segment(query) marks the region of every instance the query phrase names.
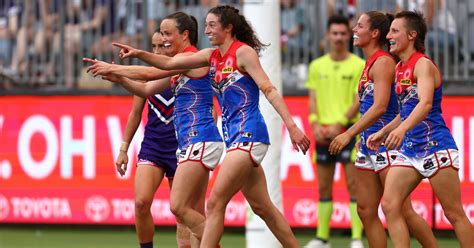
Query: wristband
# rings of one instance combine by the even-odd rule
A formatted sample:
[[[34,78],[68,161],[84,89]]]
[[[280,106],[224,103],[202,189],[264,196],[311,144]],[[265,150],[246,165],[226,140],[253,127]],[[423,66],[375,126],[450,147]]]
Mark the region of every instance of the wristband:
[[[120,151],[125,152],[127,152],[129,147],[129,143],[125,141],[124,140],[121,144]]]

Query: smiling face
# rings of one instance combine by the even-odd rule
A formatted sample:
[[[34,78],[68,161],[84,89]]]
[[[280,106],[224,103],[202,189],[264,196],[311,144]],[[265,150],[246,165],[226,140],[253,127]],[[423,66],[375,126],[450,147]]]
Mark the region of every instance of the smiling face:
[[[389,40],[390,45],[389,50],[391,54],[399,55],[409,47],[410,43],[416,36],[416,32],[412,31],[411,32],[407,29],[405,21],[403,18],[396,18],[391,24],[390,30],[387,35],[387,39]]]
[[[173,56],[180,52],[184,42],[188,39],[188,32],[186,29],[184,32],[180,33],[175,20],[173,19],[165,19],[161,22],[160,29],[163,41],[164,50],[169,56]]]
[[[345,24],[334,23],[332,24],[331,24],[328,31],[326,35],[330,45],[331,49],[337,50],[338,51],[347,50],[350,38],[350,32],[348,26]]]
[[[371,29],[370,31],[370,28],[371,24],[370,19],[368,15],[362,14],[364,15],[361,15],[357,23],[353,29],[353,44],[357,47],[363,47],[370,43],[373,34]]]
[[[162,35],[158,32],[155,32],[152,37],[152,45],[153,53],[156,54],[170,56],[168,53],[168,49],[165,49]]]
[[[209,13],[206,18],[205,25],[205,33],[208,37],[209,41],[211,45],[216,46],[223,44],[226,38],[228,33],[232,33],[231,32],[232,27],[223,28],[218,16],[212,13]]]

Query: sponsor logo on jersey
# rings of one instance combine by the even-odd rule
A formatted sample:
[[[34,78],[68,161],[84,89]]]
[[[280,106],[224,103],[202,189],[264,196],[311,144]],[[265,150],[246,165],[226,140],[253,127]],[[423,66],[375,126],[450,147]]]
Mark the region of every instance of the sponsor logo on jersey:
[[[431,158],[427,158],[429,159],[425,159],[423,164],[423,168],[426,170],[430,170],[431,169],[435,166]]]
[[[436,140],[432,140],[428,142],[428,146],[433,147],[438,146],[438,142]]]
[[[242,137],[249,138],[253,137],[252,136],[252,133],[250,132],[243,132],[241,133]]]
[[[407,79],[401,79],[400,81],[400,85],[411,85],[412,83],[410,79],[409,78]]]
[[[344,80],[352,80],[353,76],[351,75],[343,75],[342,78]]]
[[[361,156],[356,158],[356,163],[358,164],[362,164],[366,163],[366,157],[365,156]]]
[[[376,162],[385,162],[385,157],[383,155],[379,154],[377,154],[376,158]]]
[[[183,159],[187,158],[186,157],[186,150],[184,149],[180,151],[179,150],[179,154],[177,154],[177,158],[178,160]]]
[[[233,67],[225,67],[222,69],[222,73],[232,73],[233,71]]]

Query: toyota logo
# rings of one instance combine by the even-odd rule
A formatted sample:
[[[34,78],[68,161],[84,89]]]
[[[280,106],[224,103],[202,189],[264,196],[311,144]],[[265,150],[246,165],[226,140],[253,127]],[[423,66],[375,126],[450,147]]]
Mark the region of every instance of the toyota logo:
[[[293,207],[293,216],[296,222],[303,225],[308,225],[313,223],[316,222],[317,218],[317,204],[314,200],[310,199],[302,199],[298,201],[297,201]]]
[[[9,204],[7,198],[6,198],[2,195],[0,195],[0,220],[6,219],[9,213]]]
[[[101,222],[108,218],[110,211],[110,207],[108,202],[107,199],[101,196],[92,196],[86,201],[85,206],[85,211],[86,217],[94,222]]]

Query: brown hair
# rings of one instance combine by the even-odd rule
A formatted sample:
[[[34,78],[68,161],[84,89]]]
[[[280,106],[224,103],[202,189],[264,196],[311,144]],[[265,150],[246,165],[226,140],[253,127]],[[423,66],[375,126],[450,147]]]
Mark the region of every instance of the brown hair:
[[[379,45],[384,48],[388,48],[389,42],[386,37],[390,29],[391,22],[394,20],[394,16],[390,13],[386,13],[379,11],[370,11],[363,14],[367,15],[369,18],[370,26],[370,30],[374,30],[376,29],[380,31],[380,35],[378,41]]]
[[[198,40],[198,26],[196,18],[183,12],[176,12],[172,14],[171,14],[164,18],[165,19],[171,19],[175,20],[178,31],[179,30],[180,34],[184,32],[186,30],[188,30],[189,34],[189,38],[191,45],[196,46],[197,46]]]
[[[258,54],[268,45],[261,42],[256,35],[254,31],[244,16],[239,13],[239,10],[234,7],[227,5],[222,5],[210,9],[208,13],[211,13],[219,17],[219,21],[224,28],[229,27],[227,26],[232,25],[232,34],[238,40],[245,43],[254,49]]]
[[[414,46],[417,51],[420,52],[424,53],[425,51],[425,39],[427,31],[427,26],[426,21],[422,13],[417,11],[401,11],[395,15],[396,20],[397,19],[401,18],[405,19],[406,26],[409,31],[416,31],[417,34]]]

